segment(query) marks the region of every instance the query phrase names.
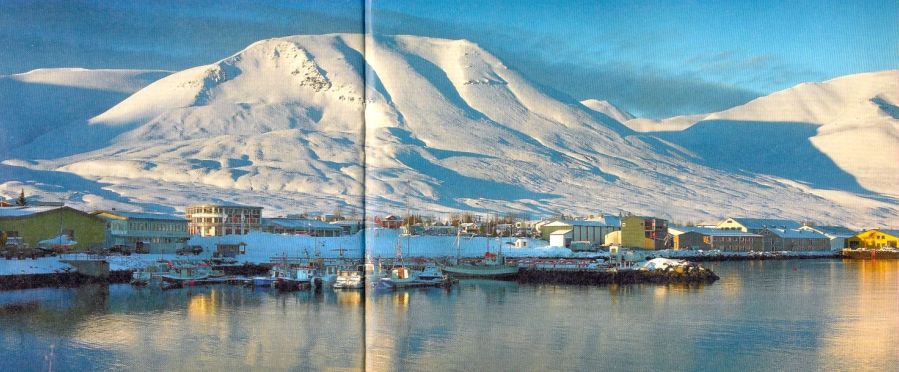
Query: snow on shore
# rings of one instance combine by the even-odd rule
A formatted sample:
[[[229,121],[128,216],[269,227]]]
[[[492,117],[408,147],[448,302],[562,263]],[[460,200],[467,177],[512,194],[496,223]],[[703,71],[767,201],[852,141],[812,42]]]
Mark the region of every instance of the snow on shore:
[[[111,270],[131,270],[140,268],[160,259],[210,259],[217,243],[245,243],[246,254],[237,257],[239,263],[269,263],[274,256],[304,257],[316,255],[316,247],[323,258],[339,258],[341,249],[345,257],[360,258],[365,255],[365,247],[372,258],[391,258],[395,256],[396,246],[400,246],[403,255],[409,257],[435,257],[456,256],[456,236],[400,236],[398,229],[367,229],[365,236],[361,233],[349,236],[319,238],[307,236],[283,235],[255,232],[245,235],[235,235],[220,237],[192,237],[187,244],[203,246],[204,251],[199,255],[180,256],[173,254],[136,254],[129,256],[107,256]],[[459,239],[460,254],[465,257],[481,257],[488,251],[496,253],[501,245],[504,254],[509,257],[537,257],[586,258],[609,257],[607,252],[572,252],[569,248],[551,247],[543,240],[527,239],[527,248],[515,248],[510,244],[519,238],[465,237]],[[61,259],[86,258],[73,255],[20,260],[0,260],[0,275],[40,274],[62,272],[73,270],[70,265],[63,263]],[[658,258],[645,262],[649,269],[672,266],[677,258],[704,257],[743,257],[751,255],[745,252],[693,251],[662,250],[644,253]],[[779,252],[783,257],[814,257],[830,255],[830,251],[810,252]]]

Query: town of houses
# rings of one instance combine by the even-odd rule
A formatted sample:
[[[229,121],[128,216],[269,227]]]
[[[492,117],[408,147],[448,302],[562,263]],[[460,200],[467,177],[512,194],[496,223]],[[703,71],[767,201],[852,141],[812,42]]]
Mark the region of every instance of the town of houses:
[[[849,248],[883,249],[896,248],[899,243],[899,230],[882,228],[865,229],[858,231],[839,226],[824,226],[782,219],[726,217],[718,222],[696,226],[675,225],[661,218],[628,214],[604,214],[581,217],[563,216],[534,220],[505,216],[480,216],[469,213],[454,214],[444,218],[409,214],[373,216],[366,221],[338,213],[324,213],[263,217],[263,207],[223,203],[209,203],[186,206],[184,215],[176,215],[110,210],[81,211],[58,203],[31,203],[21,202],[16,205],[4,203],[0,207],[0,237],[4,246],[15,244],[31,246],[63,246],[67,249],[118,249],[141,253],[175,253],[183,251],[191,237],[242,235],[252,232],[321,237],[333,237],[356,234],[367,226],[380,229],[398,229],[401,235],[482,236],[519,237],[514,246],[521,247],[528,245],[526,238],[543,240],[545,246],[569,248],[573,251],[598,251],[616,247],[638,250],[693,250],[733,252],[810,251],[834,251]]]

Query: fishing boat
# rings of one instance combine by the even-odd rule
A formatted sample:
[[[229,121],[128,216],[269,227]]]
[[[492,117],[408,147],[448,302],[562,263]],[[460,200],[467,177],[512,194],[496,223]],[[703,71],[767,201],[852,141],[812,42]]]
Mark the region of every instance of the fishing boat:
[[[211,273],[211,269],[208,264],[176,261],[172,263],[171,270],[167,273],[160,276],[160,278],[163,282],[168,283],[184,285],[190,285],[195,284],[209,278]]]
[[[170,262],[168,261],[161,260],[156,262],[148,264],[148,265],[133,272],[131,277],[130,284],[137,286],[144,286],[158,280],[160,276],[168,273],[171,269]]]
[[[396,252],[398,265],[391,269],[389,276],[379,279],[377,283],[377,287],[383,289],[411,288],[414,287],[428,287],[449,285],[452,283],[447,277],[438,271],[430,271],[423,277],[421,276],[422,272],[414,272],[404,265],[400,247],[397,243]]]
[[[356,270],[339,270],[335,281],[333,285],[333,289],[358,289],[364,287],[364,277],[360,271]]]
[[[445,280],[447,277],[437,265],[433,263],[429,263],[424,266],[422,271],[415,274],[419,279],[424,280],[437,280],[435,279]]]
[[[516,279],[519,269],[517,265],[513,265],[506,263],[501,246],[495,254],[490,252],[488,239],[487,251],[484,256],[480,261],[463,263],[461,259],[460,239],[460,235],[457,234],[456,244],[457,248],[457,256],[455,265],[444,266],[442,271],[451,277],[456,278],[504,279]]]
[[[453,283],[445,277],[424,279],[418,276],[418,274],[405,267],[397,267],[392,269],[389,277],[381,278],[378,282],[378,288],[385,289],[411,288],[418,287],[437,287],[449,285]]]
[[[280,290],[296,290],[310,287],[316,275],[316,269],[308,266],[289,266],[287,267],[279,267],[273,268],[274,280],[273,286]]]

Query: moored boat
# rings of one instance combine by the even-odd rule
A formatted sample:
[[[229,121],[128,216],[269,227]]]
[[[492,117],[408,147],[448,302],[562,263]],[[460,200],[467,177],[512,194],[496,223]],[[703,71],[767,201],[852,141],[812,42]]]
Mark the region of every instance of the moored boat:
[[[316,271],[315,268],[304,266],[291,266],[289,267],[281,267],[273,269],[274,277],[275,277],[273,285],[276,288],[282,290],[297,290],[311,286],[313,280],[314,280]]]
[[[160,276],[162,281],[168,283],[175,283],[183,285],[190,285],[204,280],[210,277],[211,271],[210,267],[206,264],[201,263],[199,264],[188,262],[174,262],[169,272]]]
[[[475,262],[463,263],[461,259],[460,236],[457,235],[456,243],[457,247],[457,256],[455,265],[447,265],[442,268],[443,272],[454,278],[470,278],[493,279],[514,279],[518,276],[519,267],[506,263],[501,247],[496,254],[489,253],[489,246],[482,260]]]
[[[356,289],[363,288],[365,283],[363,274],[356,270],[339,270],[336,279],[333,285],[333,288],[338,289]]]

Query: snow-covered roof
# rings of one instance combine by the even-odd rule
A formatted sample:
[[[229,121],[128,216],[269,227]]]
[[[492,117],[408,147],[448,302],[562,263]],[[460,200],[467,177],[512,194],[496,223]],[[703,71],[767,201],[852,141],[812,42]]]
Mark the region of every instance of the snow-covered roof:
[[[118,211],[99,211],[96,213],[102,213],[120,216],[129,219],[139,219],[162,220],[184,222],[188,222],[184,217],[172,215],[155,213],[134,212]]]
[[[669,226],[668,231],[673,235],[679,235],[688,232],[693,232],[709,236],[732,236],[755,237],[761,237],[761,235],[743,232],[738,230],[728,230],[713,228],[686,226]]]
[[[338,221],[334,221],[329,223],[335,225],[348,226],[353,226],[362,224],[362,221],[346,220],[342,220]]]
[[[586,226],[603,227],[607,226],[606,222],[594,220],[562,220],[560,221],[556,221],[549,223],[543,226]]]
[[[276,225],[283,228],[303,228],[324,229],[331,230],[341,228],[332,224],[316,220],[298,219],[276,218],[265,218],[261,221],[263,226],[267,226]]]
[[[732,217],[731,219],[749,229],[760,229],[768,227],[786,229],[797,229],[803,225],[796,221],[781,219],[746,218],[744,217]]]
[[[853,236],[857,234],[857,232],[845,227],[839,226],[804,226],[799,229],[802,230],[807,230],[816,231],[823,234],[830,236],[841,237],[849,237]]]
[[[820,233],[813,231],[806,230],[790,229],[768,228],[767,230],[781,238],[791,238],[795,239],[797,238],[820,239],[829,239],[824,235]]]
[[[204,207],[210,207],[231,208],[235,208],[258,209],[264,209],[260,206],[252,206],[230,203],[203,203],[201,204],[194,204],[189,206],[189,208]]]
[[[15,207],[0,207],[0,217],[15,217],[32,215],[37,213],[41,213],[63,208],[59,206],[17,206]]]
[[[550,235],[564,235],[568,234],[572,232],[572,229],[561,229],[563,230],[558,230],[550,233]]]

